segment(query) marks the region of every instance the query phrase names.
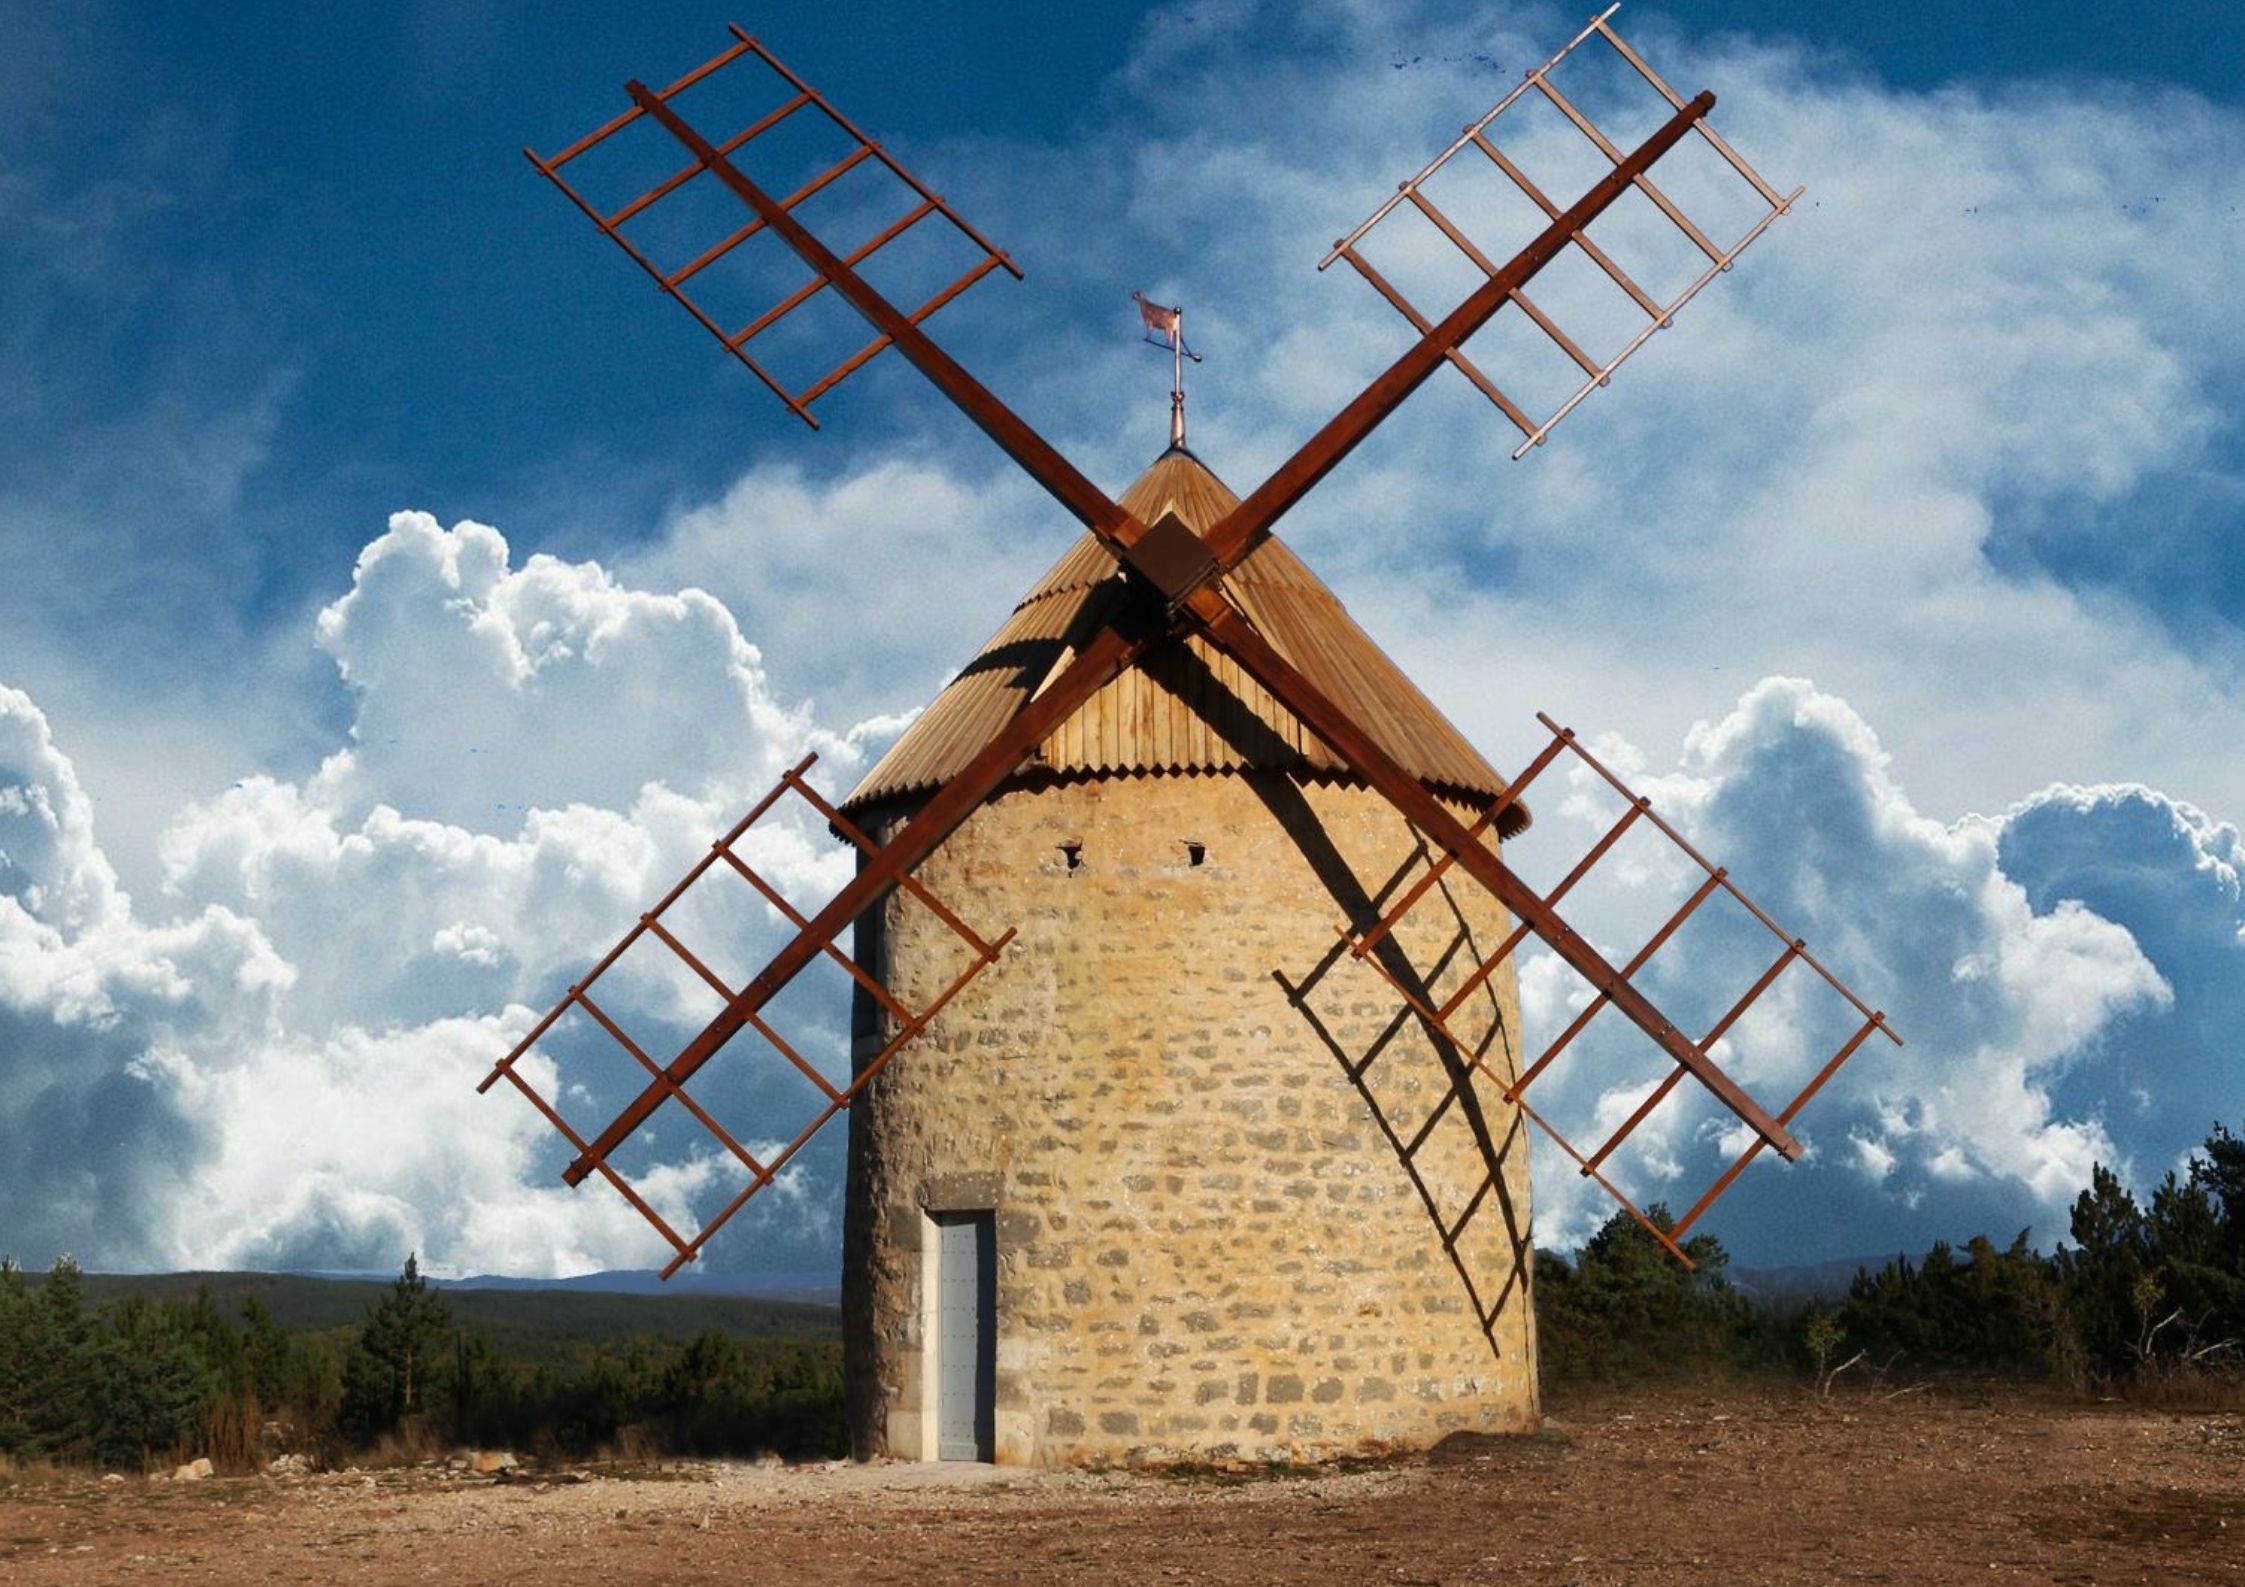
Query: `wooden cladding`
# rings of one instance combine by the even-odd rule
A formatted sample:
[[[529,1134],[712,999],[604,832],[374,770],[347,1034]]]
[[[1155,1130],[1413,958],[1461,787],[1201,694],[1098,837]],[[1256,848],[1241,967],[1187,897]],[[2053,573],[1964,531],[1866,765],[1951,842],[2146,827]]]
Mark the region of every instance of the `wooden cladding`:
[[[1220,649],[1196,635],[1166,641],[1111,681],[1047,737],[1029,763],[1035,770],[1064,774],[1278,770],[1315,775],[1352,775],[1345,762]],[[1503,792],[1503,780],[1350,617],[1337,598],[1281,541],[1265,542],[1225,578],[1226,587],[1258,631],[1324,693],[1348,711],[1402,767],[1441,795],[1481,804]],[[1064,666],[1124,592],[1115,560],[1094,536],[1085,535],[1041,578],[997,632],[843,803],[846,810],[921,794],[945,783]],[[1121,497],[1121,505],[1142,523],[1172,512],[1202,534],[1236,506],[1238,498],[1191,453],[1173,448]],[[1516,804],[1499,830],[1507,837],[1527,826],[1527,811]]]

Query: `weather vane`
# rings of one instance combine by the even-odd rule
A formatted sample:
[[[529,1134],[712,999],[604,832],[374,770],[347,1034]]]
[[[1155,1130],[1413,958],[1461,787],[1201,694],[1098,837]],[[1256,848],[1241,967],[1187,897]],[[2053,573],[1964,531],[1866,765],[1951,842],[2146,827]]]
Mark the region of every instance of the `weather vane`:
[[[1184,365],[1187,360],[1197,364],[1202,361],[1200,354],[1191,350],[1183,335],[1183,308],[1165,307],[1150,300],[1141,292],[1135,291],[1130,295],[1138,305],[1148,344],[1166,348],[1172,353],[1173,371],[1171,429],[1170,445],[1178,450],[1186,447]]]

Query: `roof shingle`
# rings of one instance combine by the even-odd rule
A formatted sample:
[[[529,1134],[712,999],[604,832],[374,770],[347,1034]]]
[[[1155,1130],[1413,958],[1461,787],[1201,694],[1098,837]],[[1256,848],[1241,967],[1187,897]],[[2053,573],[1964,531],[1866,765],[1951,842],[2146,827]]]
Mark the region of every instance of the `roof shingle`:
[[[1046,774],[1114,774],[1265,769],[1320,776],[1354,776],[1330,749],[1229,659],[1196,635],[1163,642],[1107,685],[1049,737],[1027,764]],[[1389,755],[1436,793],[1471,804],[1485,803],[1503,790],[1503,780],[1350,617],[1335,595],[1275,536],[1225,576],[1226,587],[1262,635],[1318,688],[1353,717]],[[997,632],[877,763],[844,802],[850,810],[933,791],[968,762],[1067,660],[1075,640],[1091,632],[1124,588],[1115,558],[1088,532],[1032,588]],[[1144,524],[1170,510],[1202,534],[1238,504],[1236,495],[1190,453],[1174,448],[1155,462],[1121,497],[1121,504]],[[1515,803],[1499,824],[1504,837],[1527,826],[1527,808]]]

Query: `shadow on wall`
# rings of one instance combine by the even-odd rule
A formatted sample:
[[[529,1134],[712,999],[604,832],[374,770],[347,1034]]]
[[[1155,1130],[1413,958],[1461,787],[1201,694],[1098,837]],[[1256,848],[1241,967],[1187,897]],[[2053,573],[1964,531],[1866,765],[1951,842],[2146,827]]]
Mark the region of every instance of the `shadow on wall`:
[[[1420,1004],[1439,1009],[1468,987],[1444,1021],[1471,1045],[1465,1049],[1405,1000],[1361,1051],[1351,1051],[1317,1007],[1321,989],[1353,1002],[1365,989],[1339,983],[1375,973],[1358,965],[1343,938],[1299,975],[1274,967],[1273,980],[1351,1081],[1415,1190],[1464,1288],[1481,1334],[1499,1359],[1498,1323],[1510,1305],[1525,1305],[1533,1233],[1505,1173],[1510,1164],[1525,1178],[1524,1116],[1499,1095],[1518,1069],[1517,1033],[1497,990],[1497,977],[1476,978],[1489,951],[1446,880],[1436,885],[1372,951],[1389,980]],[[1265,771],[1244,776],[1334,900],[1353,933],[1367,931],[1431,860],[1424,843],[1398,813],[1394,827],[1412,846],[1401,864],[1374,888],[1351,867],[1292,776]],[[1245,708],[1203,714],[1249,766],[1283,766],[1293,757],[1289,746]],[[1159,652],[1152,666],[1182,698],[1197,700],[1231,695],[1195,650],[1182,644]]]
[[[1333,947],[1297,978],[1275,969],[1273,979],[1353,1084],[1414,1188],[1467,1294],[1482,1336],[1501,1357],[1496,1328],[1508,1305],[1524,1303],[1533,1236],[1504,1173],[1527,1149],[1520,1112],[1496,1100],[1502,1124],[1491,1121],[1490,1097],[1517,1069],[1516,1035],[1493,986],[1483,979],[1446,1018],[1453,1030],[1472,1033],[1470,1052],[1404,1002],[1360,1052],[1343,1044],[1313,1004],[1318,989],[1352,955],[1348,941],[1337,936]],[[1447,882],[1438,883],[1407,920],[1416,930],[1407,946],[1399,929],[1371,949],[1382,969],[1416,1001],[1441,1009],[1488,954]],[[1359,934],[1372,926],[1430,858],[1422,842],[1373,893],[1348,865],[1293,783],[1256,780],[1265,800]]]

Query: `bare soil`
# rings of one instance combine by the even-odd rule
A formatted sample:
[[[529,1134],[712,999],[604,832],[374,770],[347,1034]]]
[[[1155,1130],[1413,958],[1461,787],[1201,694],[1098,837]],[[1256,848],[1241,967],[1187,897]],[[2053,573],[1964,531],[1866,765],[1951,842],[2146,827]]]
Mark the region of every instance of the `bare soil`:
[[[0,1486],[0,1579],[14,1587],[108,1583],[725,1583],[991,1582],[1316,1584],[1722,1584],[1868,1583],[2245,1584],[2245,1417],[1950,1392],[1818,1402],[1805,1391],[1717,1390],[1603,1398],[1561,1407],[1540,1437],[1454,1440],[1439,1451],[1348,1469],[1268,1473],[1046,1473],[954,1466],[785,1467],[747,1464],[531,1471],[503,1483],[439,1469],[172,1483],[76,1476]]]

